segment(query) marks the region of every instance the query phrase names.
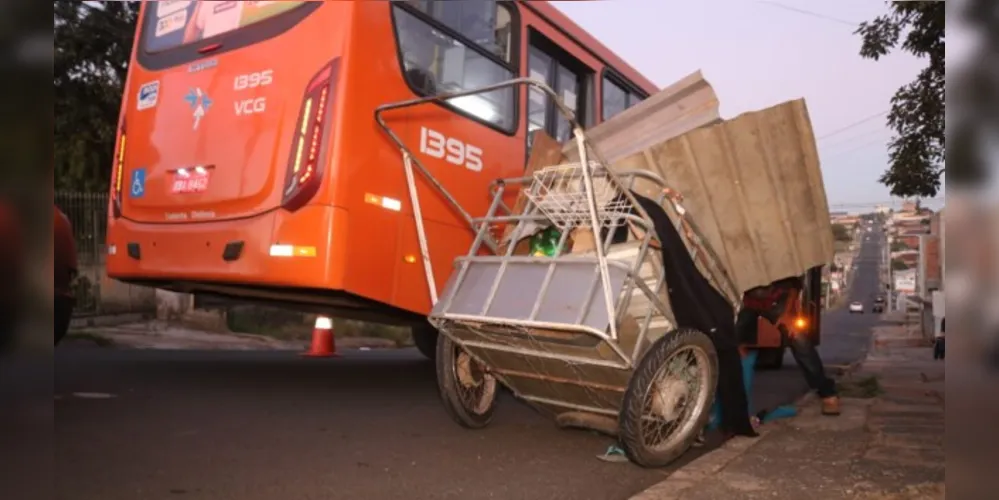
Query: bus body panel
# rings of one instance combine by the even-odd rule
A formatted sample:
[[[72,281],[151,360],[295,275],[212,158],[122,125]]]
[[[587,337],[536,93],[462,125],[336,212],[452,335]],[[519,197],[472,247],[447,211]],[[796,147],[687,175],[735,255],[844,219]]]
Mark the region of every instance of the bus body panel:
[[[336,256],[336,248],[329,243],[339,231],[346,235],[346,213],[329,206],[310,205],[295,214],[273,211],[251,218],[193,224],[171,224],[149,225],[120,220],[113,231],[108,234],[108,274],[119,279],[145,279],[156,281],[189,280],[255,284],[273,286],[339,288],[343,279],[327,258]],[[270,256],[275,241],[299,249],[307,249],[315,256],[283,257]],[[228,262],[224,259],[225,247],[232,243],[242,244],[239,259]],[[129,255],[129,244],[139,246],[138,259]],[[314,228],[332,228],[325,235]],[[316,234],[313,239],[303,239],[305,234]]]
[[[230,298],[262,298],[291,305],[325,304],[339,316],[361,318],[361,309],[375,307],[393,318],[425,315],[431,308],[401,153],[376,123],[373,111],[381,105],[420,97],[405,78],[398,39],[400,7],[391,2],[324,2],[287,31],[245,46],[156,71],[145,69],[134,54],[123,114],[129,138],[123,179],[141,165],[146,168],[146,195],[133,200],[124,192],[120,215],[110,214],[108,272],[113,277],[181,291],[214,293],[222,288]],[[510,131],[502,131],[437,102],[384,113],[385,121],[414,154],[472,216],[483,216],[490,203],[489,184],[495,179],[523,175],[526,156],[526,88],[515,99],[516,115]],[[316,191],[303,206],[292,209],[280,206],[306,86],[319,69],[334,60],[338,62],[322,175]],[[540,1],[531,7],[515,2],[514,77],[525,76],[530,26],[590,68],[595,76],[587,107],[592,113],[600,110],[600,75],[607,58],[618,61],[604,46],[579,47],[577,41],[586,39],[575,24],[557,30],[548,20],[562,15]],[[474,237],[467,224],[418,171],[414,173],[438,294],[454,268],[453,258],[467,253]],[[235,117],[236,77],[273,69],[273,85],[246,91],[267,98],[267,112]],[[182,165],[215,163],[209,187],[201,192],[170,194],[171,171]],[[192,110],[183,99],[192,87],[205,87],[216,102],[193,131]],[[161,81],[158,109],[135,110],[138,88],[152,78]],[[614,69],[650,95],[656,88],[623,64]],[[242,253],[233,261],[222,258],[227,244],[242,242]],[[140,259],[128,256],[129,243],[140,244]],[[188,212],[187,220],[168,220],[171,212]],[[211,218],[192,220],[191,212],[211,212]],[[517,193],[508,192],[510,207]]]
[[[598,66],[594,66],[595,69],[602,69],[609,65],[633,84],[648,94],[653,94],[660,90],[656,84],[644,76],[587,32],[549,2],[545,1],[518,0],[522,12],[530,12],[532,16],[537,22],[538,27],[543,30],[545,35],[552,39],[557,34],[564,39],[558,44],[564,49],[570,52],[577,58],[586,57],[595,57],[601,60]]]
[[[353,42],[349,50],[354,61],[371,53],[382,54],[374,64],[356,65],[349,69],[345,88],[346,116],[354,117],[348,137],[341,137],[341,154],[347,164],[341,165],[341,174],[350,177],[341,182],[329,184],[333,203],[348,209],[353,220],[351,238],[357,244],[347,244],[346,288],[353,292],[409,310],[427,312],[430,308],[425,273],[419,260],[409,262],[420,253],[401,153],[375,122],[373,112],[380,105],[417,98],[404,79],[396,41],[391,4],[387,2],[362,2],[357,7],[354,32],[365,33]],[[488,184],[494,179],[522,175],[525,142],[522,134],[506,135],[437,104],[428,103],[384,113],[385,121],[429,171],[469,213],[482,216],[489,205]],[[451,270],[454,256],[466,253],[474,236],[460,215],[419,172],[413,172],[428,241],[437,289],[441,292]],[[480,151],[481,168],[476,169],[473,161],[457,163],[425,154],[421,145],[435,146],[432,137],[442,137]],[[390,199],[401,207],[397,212],[366,201],[371,196]]]
[[[308,83],[323,66],[342,53],[348,27],[350,3],[332,2],[306,17],[290,31],[243,48],[207,56],[161,70],[148,70],[134,63],[130,87],[125,92],[134,99],[124,112],[128,142],[123,176],[127,185],[121,200],[123,215],[131,220],[157,223],[240,217],[263,213],[280,205],[285,174],[293,145],[293,134]],[[140,96],[156,92],[154,104],[144,103]],[[186,171],[199,178],[192,182],[180,175]],[[152,16],[156,9],[146,3],[145,16]],[[138,50],[144,50],[144,37],[138,37]],[[196,167],[204,167],[204,174],[192,173]],[[296,45],[310,50],[293,50]]]

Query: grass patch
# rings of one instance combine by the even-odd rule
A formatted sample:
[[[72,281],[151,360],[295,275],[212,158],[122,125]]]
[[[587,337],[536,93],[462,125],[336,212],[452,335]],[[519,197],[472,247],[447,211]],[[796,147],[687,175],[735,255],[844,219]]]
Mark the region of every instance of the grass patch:
[[[101,347],[112,347],[116,344],[111,339],[85,331],[79,331],[77,332],[67,332],[66,338],[70,340],[81,341],[89,341]]]
[[[868,399],[876,397],[882,394],[883,390],[876,376],[872,375],[854,379],[852,378],[842,380],[837,384],[840,397],[851,398]]]
[[[232,332],[267,336],[279,340],[292,341],[309,341],[317,315],[301,313],[282,309],[256,306],[252,307],[233,307],[227,311],[227,326]],[[336,318],[332,321],[336,337],[351,338],[365,337],[391,340],[397,347],[407,347],[413,345],[409,328]]]

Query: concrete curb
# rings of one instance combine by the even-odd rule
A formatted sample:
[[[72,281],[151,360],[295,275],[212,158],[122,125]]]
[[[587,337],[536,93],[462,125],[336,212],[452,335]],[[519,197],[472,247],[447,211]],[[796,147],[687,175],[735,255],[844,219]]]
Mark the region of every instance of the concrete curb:
[[[666,479],[633,496],[628,500],[670,500],[679,499],[684,492],[696,486],[725,467],[731,462],[744,454],[761,440],[781,426],[771,424],[760,428],[758,437],[754,438],[738,437],[731,439],[720,447],[707,453],[669,475]]]
[[[70,318],[70,330],[78,330],[90,328],[111,327],[124,324],[142,322],[150,319],[155,315],[144,313],[124,313],[120,314],[106,315],[84,316]]]
[[[744,454],[768,435],[784,428],[798,417],[793,417],[782,421],[761,426],[758,431],[760,436],[754,438],[738,437],[731,439],[718,448],[707,453],[670,474],[662,481],[633,496],[628,500],[678,500],[687,490],[696,486]],[[870,352],[869,350],[864,359],[845,365],[831,365],[827,367],[837,369],[836,378],[843,378],[851,375],[862,366]],[[818,396],[811,390],[791,403],[798,408],[814,404]]]

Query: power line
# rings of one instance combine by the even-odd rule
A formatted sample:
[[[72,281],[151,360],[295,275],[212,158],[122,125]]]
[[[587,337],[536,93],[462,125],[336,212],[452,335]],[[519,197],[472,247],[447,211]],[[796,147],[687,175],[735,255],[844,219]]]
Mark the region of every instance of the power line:
[[[834,154],[829,158],[827,158],[823,161],[840,158],[854,152],[879,144],[887,146],[888,140],[883,138],[878,138],[878,139],[861,144],[853,148],[843,151],[836,152],[836,154]]]
[[[841,133],[868,122],[874,119],[887,114],[890,110],[883,110],[883,111],[867,117],[843,127],[835,130],[829,133],[822,135],[816,139],[820,141],[833,136]]]
[[[822,141],[820,144],[820,148],[826,151],[842,151],[841,147],[855,145],[860,140],[870,140],[873,135],[883,136],[882,135],[881,131],[875,131],[865,130],[858,134],[852,135],[847,135],[835,138],[830,141]]]
[[[829,21],[847,25],[855,28],[860,25],[860,23],[842,19],[812,11],[795,7],[772,1],[766,0],[756,0],[760,3],[769,5],[781,9]]]

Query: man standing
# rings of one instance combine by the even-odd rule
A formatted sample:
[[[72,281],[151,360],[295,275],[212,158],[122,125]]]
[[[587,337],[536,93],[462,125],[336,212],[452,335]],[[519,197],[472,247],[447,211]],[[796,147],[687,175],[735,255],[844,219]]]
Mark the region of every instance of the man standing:
[[[787,338],[790,349],[810,388],[816,392],[822,401],[822,414],[831,416],[840,415],[840,402],[834,381],[826,375],[822,361],[814,343],[809,336],[793,331],[780,321],[790,304],[790,300],[798,297],[803,291],[803,278],[795,277],[778,281],[768,286],[760,287],[747,291],[743,298],[743,305],[737,317],[736,327],[743,345],[755,345],[757,341],[758,318],[762,317],[777,326],[783,336]]]

